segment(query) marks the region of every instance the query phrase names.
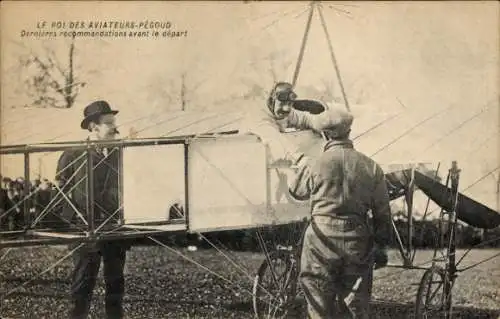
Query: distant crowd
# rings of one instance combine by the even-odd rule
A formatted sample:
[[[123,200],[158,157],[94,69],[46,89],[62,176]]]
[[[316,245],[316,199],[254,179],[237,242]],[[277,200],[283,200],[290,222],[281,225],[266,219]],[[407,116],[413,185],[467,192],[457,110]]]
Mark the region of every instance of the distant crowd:
[[[40,214],[49,203],[53,192],[55,191],[54,186],[48,179],[44,179],[38,178],[33,181],[26,183],[24,177],[19,177],[15,179],[8,177],[1,177],[2,185],[0,196],[0,229],[3,231],[13,231],[22,229],[26,226],[25,209],[26,207],[32,220]]]
[[[27,224],[25,212],[25,206],[28,211],[32,224],[43,211],[43,218],[36,224],[35,228],[55,228],[60,227],[61,220],[55,216],[57,208],[46,212],[46,207],[50,204],[52,199],[58,192],[54,185],[47,179],[38,178],[25,184],[25,179],[21,177],[14,179],[3,177],[0,195],[0,231],[14,231],[24,229]],[[236,230],[204,234],[209,238],[223,244],[231,249],[240,250],[250,250],[259,248],[253,230]],[[489,242],[494,238],[500,238],[500,228],[483,232],[470,226],[458,225],[457,234],[457,247],[470,247],[485,241]],[[416,247],[423,248],[435,247],[435,240],[440,234],[437,220],[420,221],[416,220],[413,222],[414,232],[413,242]],[[195,235],[180,235],[166,236],[170,244],[183,246],[190,245],[203,246],[203,240]],[[268,235],[274,238],[278,237],[285,238],[297,238],[291,234],[300,235],[296,225],[275,227]],[[395,225],[398,229],[401,236],[406,237],[407,221],[396,218]],[[184,213],[182,207],[173,207],[170,212],[170,219],[183,218]],[[499,247],[500,239],[484,246],[488,247]],[[397,247],[396,239],[394,238],[391,246]],[[404,242],[407,238],[402,238]]]

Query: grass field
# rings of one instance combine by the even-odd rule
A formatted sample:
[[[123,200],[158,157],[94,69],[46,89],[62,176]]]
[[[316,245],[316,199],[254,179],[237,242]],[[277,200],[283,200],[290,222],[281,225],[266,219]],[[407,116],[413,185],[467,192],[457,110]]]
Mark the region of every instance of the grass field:
[[[177,254],[162,247],[147,247],[133,247],[128,254],[126,269],[126,296],[125,305],[128,318],[252,318],[251,301],[251,290],[252,280],[263,258],[260,253],[228,252],[228,259],[214,250],[179,251],[200,265],[186,260]],[[36,276],[67,253],[66,246],[56,247],[37,247],[11,250],[0,262],[0,288],[2,295],[0,318],[63,318],[67,316],[71,263],[67,259],[41,276]],[[500,257],[459,274],[454,291],[454,304],[460,307],[467,307],[459,318],[497,318],[499,314],[500,296]],[[412,309],[408,303],[413,303],[421,276],[422,270],[403,270],[392,268],[387,268],[376,271],[374,285],[374,318],[408,318]],[[103,318],[103,304],[104,284],[101,277],[95,291],[91,318]],[[463,267],[496,254],[499,250],[474,250],[463,260]],[[416,254],[416,264],[422,263],[432,258],[432,252],[422,251]],[[391,251],[390,262],[397,262],[397,252]],[[4,299],[5,293],[19,288]],[[210,271],[222,276],[225,280],[218,277]],[[462,256],[463,251],[459,251],[458,257]],[[233,262],[239,265],[238,269]]]

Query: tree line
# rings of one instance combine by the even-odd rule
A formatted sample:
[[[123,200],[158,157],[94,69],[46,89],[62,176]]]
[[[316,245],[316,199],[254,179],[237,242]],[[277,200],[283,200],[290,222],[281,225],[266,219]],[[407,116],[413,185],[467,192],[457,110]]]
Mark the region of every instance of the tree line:
[[[165,235],[157,238],[166,244],[180,248],[193,245],[199,248],[211,249],[215,247],[235,251],[257,252],[263,250],[259,236],[265,243],[267,248],[274,248],[278,245],[287,246],[300,245],[300,240],[307,223],[301,222],[286,225],[270,226],[265,228],[233,230],[205,233],[199,235],[195,234],[185,234]],[[446,223],[440,225],[439,220],[413,220],[412,248],[421,249],[432,249],[438,247],[445,247],[450,243]],[[477,247],[496,248],[500,247],[500,227],[490,230],[482,230],[467,225],[457,224],[456,233],[456,249]],[[397,219],[394,223],[404,247],[408,241],[408,222]],[[397,249],[399,244],[397,237],[393,231],[389,248]],[[149,239],[136,239],[133,245],[144,245],[153,244]]]

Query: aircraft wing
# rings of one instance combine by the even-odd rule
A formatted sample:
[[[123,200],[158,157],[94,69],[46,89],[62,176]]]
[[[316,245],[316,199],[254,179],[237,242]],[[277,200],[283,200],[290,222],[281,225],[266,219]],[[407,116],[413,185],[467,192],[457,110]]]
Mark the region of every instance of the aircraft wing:
[[[457,210],[456,210],[458,219],[474,227],[485,229],[492,229],[498,227],[500,224],[500,214],[486,206],[460,193],[459,192]],[[438,205],[448,210],[452,210],[451,189],[427,176],[415,170],[415,185],[421,190]]]

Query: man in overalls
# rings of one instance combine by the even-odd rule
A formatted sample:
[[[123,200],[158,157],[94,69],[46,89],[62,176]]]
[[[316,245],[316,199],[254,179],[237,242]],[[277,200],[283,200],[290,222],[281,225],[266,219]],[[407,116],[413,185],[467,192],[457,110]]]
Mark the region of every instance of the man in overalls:
[[[349,296],[353,291],[359,303],[358,318],[369,318],[369,309],[368,305],[371,295],[374,262],[378,259],[386,263],[385,247],[389,243],[391,231],[391,217],[388,194],[383,170],[377,163],[354,148],[349,136],[353,119],[351,113],[338,109],[332,109],[317,115],[291,119],[292,126],[301,122],[303,127],[322,131],[328,141],[320,157],[314,160],[300,153],[288,154],[297,173],[289,184],[290,193],[296,200],[309,200],[311,204],[311,220],[305,234],[301,258],[300,281],[307,303],[308,318],[314,319],[333,318],[353,318],[354,314],[349,305]]]

